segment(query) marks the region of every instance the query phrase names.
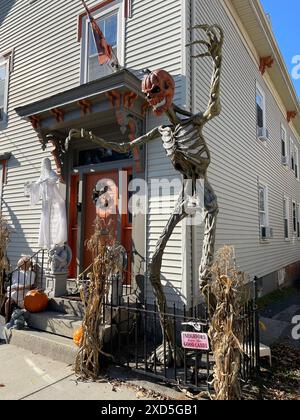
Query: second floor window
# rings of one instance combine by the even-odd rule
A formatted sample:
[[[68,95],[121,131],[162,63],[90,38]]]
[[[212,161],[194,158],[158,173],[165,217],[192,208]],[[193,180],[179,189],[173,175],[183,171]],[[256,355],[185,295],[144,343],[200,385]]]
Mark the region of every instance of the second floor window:
[[[258,86],[256,89],[256,99],[257,119],[257,127],[261,129],[264,128],[265,128],[265,97],[262,91]]]
[[[9,71],[8,60],[2,59],[0,57],[0,123],[2,123],[6,121],[7,108],[8,98],[8,81]]]
[[[285,129],[281,124],[281,149],[282,153],[283,163],[287,161],[284,160],[287,159],[288,154],[287,145],[287,134]]]
[[[108,5],[103,2],[104,6],[102,8],[100,2],[99,7],[95,6],[92,15],[99,28],[100,28],[107,42],[112,48],[114,54],[118,59],[121,66],[123,61],[124,48],[125,28],[124,24],[125,20],[124,15],[124,4],[122,0],[116,0]],[[81,83],[87,83],[112,74],[114,71],[110,63],[106,63],[100,66],[98,59],[98,52],[95,44],[95,40],[91,26],[88,18],[84,17],[81,22],[81,32],[82,50],[81,55],[82,59],[81,64]]]
[[[299,178],[299,152],[297,147],[295,147],[295,176],[298,180]]]
[[[88,81],[94,80],[109,74],[109,65],[100,66],[98,60],[98,54],[94,40],[93,33],[89,24],[88,39],[88,46],[87,67],[87,71]],[[102,18],[97,19],[96,21],[108,43],[113,49],[114,52],[117,56],[117,49],[118,27],[118,13],[113,14]]]
[[[290,164],[292,171],[295,171],[295,148],[294,143],[292,139],[290,139]]]

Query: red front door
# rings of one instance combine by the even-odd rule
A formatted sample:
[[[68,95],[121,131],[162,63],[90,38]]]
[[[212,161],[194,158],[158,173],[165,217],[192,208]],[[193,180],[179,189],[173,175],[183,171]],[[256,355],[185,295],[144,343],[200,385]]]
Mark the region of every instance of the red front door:
[[[92,263],[92,254],[87,247],[87,242],[94,233],[94,223],[97,215],[104,218],[108,221],[112,221],[112,227],[114,230],[117,238],[118,222],[118,206],[119,180],[118,171],[107,172],[93,173],[86,175],[85,184],[84,218],[84,243],[83,264],[85,269]],[[108,186],[109,190],[99,198],[98,206],[93,199],[93,193],[95,189],[100,190],[106,188]],[[105,207],[105,199],[107,202],[107,210]]]
[[[127,201],[128,197],[128,183],[131,179],[132,175],[131,169],[123,170],[121,186],[119,184],[119,170],[104,172],[98,172],[87,174],[84,181],[84,198],[82,211],[84,215],[82,219],[83,227],[83,260],[81,265],[78,260],[77,249],[78,243],[77,208],[78,186],[78,175],[74,175],[71,180],[71,193],[69,219],[69,242],[73,252],[73,259],[70,268],[70,276],[76,277],[77,273],[77,267],[80,266],[85,269],[92,263],[92,253],[87,249],[86,242],[90,239],[94,232],[94,224],[97,214],[101,217],[106,217],[107,220],[112,220],[114,230],[116,237],[120,239],[121,243],[128,253],[128,268],[125,274],[124,283],[131,284],[132,246],[132,224],[131,215],[123,209],[128,209]],[[98,190],[108,185],[109,191],[100,198],[97,205],[93,199],[93,193],[96,188]],[[108,198],[108,211],[103,205]],[[124,214],[119,213],[121,207]],[[122,199],[122,204],[119,200],[119,195]]]

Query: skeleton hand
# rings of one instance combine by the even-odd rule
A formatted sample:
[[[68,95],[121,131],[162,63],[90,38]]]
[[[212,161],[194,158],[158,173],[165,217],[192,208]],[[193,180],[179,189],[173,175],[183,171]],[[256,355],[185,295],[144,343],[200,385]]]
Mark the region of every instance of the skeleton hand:
[[[224,33],[221,27],[214,25],[210,26],[205,24],[203,25],[197,25],[188,29],[191,31],[198,29],[205,31],[208,39],[202,40],[194,41],[187,45],[188,46],[199,45],[203,45],[207,47],[208,51],[204,53],[191,57],[195,58],[208,57],[212,57],[214,60],[220,57],[222,49],[224,38]]]

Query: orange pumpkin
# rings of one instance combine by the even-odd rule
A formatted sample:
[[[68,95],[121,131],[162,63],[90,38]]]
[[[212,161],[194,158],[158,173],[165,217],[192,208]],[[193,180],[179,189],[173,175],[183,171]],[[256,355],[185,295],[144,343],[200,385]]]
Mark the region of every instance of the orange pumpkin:
[[[26,295],[24,301],[24,306],[27,311],[31,313],[38,313],[43,311],[47,308],[48,304],[48,297],[43,291],[37,290],[30,290]]]
[[[73,337],[73,341],[76,345],[77,346],[79,347],[80,346],[83,335],[83,328],[81,327],[75,331]]]

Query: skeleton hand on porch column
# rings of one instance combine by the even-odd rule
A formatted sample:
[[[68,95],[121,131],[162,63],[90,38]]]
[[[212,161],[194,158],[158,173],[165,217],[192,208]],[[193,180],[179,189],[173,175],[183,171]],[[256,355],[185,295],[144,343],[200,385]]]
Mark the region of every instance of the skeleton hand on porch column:
[[[132,150],[136,147],[140,146],[160,136],[159,130],[160,129],[156,128],[148,133],[136,139],[131,142],[113,142],[107,141],[102,138],[98,137],[91,132],[84,129],[78,130],[80,129],[74,129],[70,130],[68,138],[67,137],[65,147],[67,151],[69,144],[72,139],[83,139],[91,142],[102,148],[110,149],[115,151],[119,153],[127,153]]]

